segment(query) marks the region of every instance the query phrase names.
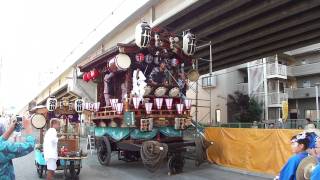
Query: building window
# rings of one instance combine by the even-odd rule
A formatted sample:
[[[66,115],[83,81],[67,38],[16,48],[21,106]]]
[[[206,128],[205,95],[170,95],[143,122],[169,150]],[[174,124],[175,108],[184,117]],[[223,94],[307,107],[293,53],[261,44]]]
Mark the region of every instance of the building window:
[[[316,110],[305,110],[305,118],[310,118],[312,120],[316,120]]]
[[[206,76],[208,77],[203,77],[202,80],[202,86],[203,88],[210,87],[215,87],[216,85],[216,76]]]
[[[303,87],[306,88],[310,87],[311,85],[310,80],[304,80],[303,83]]]
[[[215,116],[216,122],[219,122],[220,124],[221,120],[221,110],[220,109],[216,109],[215,112]]]

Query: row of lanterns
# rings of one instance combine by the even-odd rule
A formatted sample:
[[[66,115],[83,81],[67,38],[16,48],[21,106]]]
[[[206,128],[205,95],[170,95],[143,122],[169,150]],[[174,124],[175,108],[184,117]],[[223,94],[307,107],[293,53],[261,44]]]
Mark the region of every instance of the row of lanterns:
[[[184,104],[182,103],[178,103],[177,102],[176,107],[178,114],[182,114],[183,113],[184,105],[186,110],[190,110],[192,101],[189,99],[184,99]],[[111,108],[117,112],[117,114],[121,114],[123,110],[123,103],[119,102],[118,103],[118,99],[110,99]],[[156,109],[161,110],[163,103],[164,98],[155,98]],[[139,97],[133,97],[133,101],[134,109],[138,110],[141,100]],[[166,107],[168,110],[172,110],[173,99],[172,98],[168,98],[166,99],[165,100]],[[145,104],[144,102],[145,109],[147,114],[151,114],[152,106],[153,108],[153,103],[147,102]]]
[[[84,100],[80,99],[76,99],[73,105],[74,110],[78,113],[82,113],[85,110],[94,111],[98,111],[100,107],[100,103],[90,103],[86,102],[85,104]],[[58,102],[56,98],[54,97],[50,97],[47,99],[46,106],[47,110],[51,112],[52,111],[56,110],[58,106]],[[69,104],[69,102],[67,98],[63,98],[61,102],[60,103],[60,107],[70,107]]]
[[[150,25],[146,22],[142,22],[137,25],[135,31],[135,42],[137,46],[141,48],[145,48],[150,44],[151,38],[151,29]],[[189,31],[184,31],[183,34],[183,45],[182,49],[185,54],[189,56],[193,55],[195,53],[196,45],[196,39],[194,34],[193,34]],[[172,49],[174,48],[174,44],[178,42],[179,41],[179,37],[170,37],[169,40],[170,44],[170,48]],[[155,33],[154,36],[155,41],[155,45],[156,47],[160,46],[160,37],[158,33]]]
[[[83,75],[82,79],[87,82],[91,80],[95,80],[100,74],[100,72],[96,69],[94,69],[88,72],[85,72]]]

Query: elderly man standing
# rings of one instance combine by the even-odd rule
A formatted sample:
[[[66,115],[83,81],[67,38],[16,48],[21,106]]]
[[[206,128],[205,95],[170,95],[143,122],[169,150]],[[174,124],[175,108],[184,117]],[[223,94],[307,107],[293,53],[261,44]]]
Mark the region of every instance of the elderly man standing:
[[[24,120],[23,123],[24,129],[23,134],[27,134],[26,139],[24,142],[17,143],[8,141],[8,139],[15,129],[16,127],[16,122],[13,122],[8,128],[6,132],[3,124],[0,124],[0,179],[3,180],[13,180],[15,179],[14,168],[12,163],[12,159],[24,156],[28,154],[34,150],[35,142],[35,137],[31,136],[32,130],[31,124],[30,120]]]
[[[44,157],[47,164],[47,180],[49,180],[53,179],[54,173],[57,167],[57,165],[56,163],[58,159],[58,140],[57,131],[60,131],[60,120],[56,118],[52,118],[50,121],[50,127],[47,131],[44,138],[43,149]]]

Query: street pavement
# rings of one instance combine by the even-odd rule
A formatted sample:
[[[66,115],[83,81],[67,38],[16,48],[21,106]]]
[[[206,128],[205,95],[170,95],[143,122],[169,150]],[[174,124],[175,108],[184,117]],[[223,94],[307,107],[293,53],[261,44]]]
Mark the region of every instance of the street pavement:
[[[219,167],[215,165],[205,164],[201,165],[198,169],[194,165],[194,161],[188,160],[186,161],[186,165],[182,174],[170,176],[167,175],[168,171],[165,162],[160,170],[154,173],[148,172],[143,166],[141,162],[135,162],[127,163],[122,161],[118,161],[117,157],[113,157],[112,161],[108,167],[100,165],[96,157],[95,153],[92,155],[88,154],[88,158],[83,161],[83,167],[78,178],[78,179],[89,180],[138,180],[151,179],[155,180],[159,179],[164,180],[204,180],[208,179],[213,180],[269,180],[272,178],[263,177],[244,172],[240,172]],[[14,164],[16,176],[16,180],[34,180],[39,179],[37,175],[36,168],[34,164],[34,152],[24,157],[14,160]],[[57,171],[54,179],[64,179],[63,171]]]

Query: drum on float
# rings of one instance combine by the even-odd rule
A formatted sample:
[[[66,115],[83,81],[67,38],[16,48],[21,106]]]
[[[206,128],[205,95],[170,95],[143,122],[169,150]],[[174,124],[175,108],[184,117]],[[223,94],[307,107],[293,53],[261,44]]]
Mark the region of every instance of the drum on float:
[[[149,85],[147,85],[144,89],[145,91],[144,96],[147,96],[152,92],[153,88]]]
[[[179,95],[180,89],[177,87],[173,87],[175,88],[171,88],[169,92],[169,96],[172,97],[178,97]]]
[[[156,89],[154,93],[155,96],[157,97],[161,97],[165,95],[167,91],[167,88],[165,87],[160,87],[156,88]]]
[[[110,72],[114,72],[123,71],[127,70],[130,66],[131,64],[131,60],[129,56],[125,54],[119,54],[117,55],[113,58],[109,60],[108,64],[108,68]]]
[[[31,123],[33,127],[37,129],[41,129],[45,127],[46,125],[46,119],[44,115],[40,114],[33,114],[31,118]]]

